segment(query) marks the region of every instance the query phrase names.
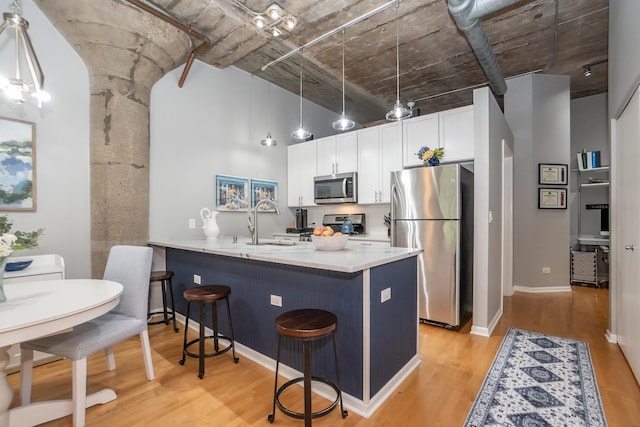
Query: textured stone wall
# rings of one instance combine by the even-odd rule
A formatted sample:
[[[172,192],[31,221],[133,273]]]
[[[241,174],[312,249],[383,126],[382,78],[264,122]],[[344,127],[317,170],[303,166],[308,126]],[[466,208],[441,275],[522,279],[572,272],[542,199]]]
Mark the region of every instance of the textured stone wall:
[[[149,205],[149,108],[150,94],[153,84],[170,70],[184,62],[192,47],[190,38],[172,26],[123,1],[34,0],[38,6],[81,57],[89,70],[91,90],[90,113],[91,121],[90,128],[91,198],[91,223],[92,277],[102,277],[110,247],[119,244],[145,245],[148,239]]]

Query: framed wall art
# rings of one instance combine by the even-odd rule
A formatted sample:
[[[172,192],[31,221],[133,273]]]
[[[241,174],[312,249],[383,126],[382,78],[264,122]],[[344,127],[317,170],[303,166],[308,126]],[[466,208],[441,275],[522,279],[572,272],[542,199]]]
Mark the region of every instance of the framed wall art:
[[[36,156],[35,123],[14,119],[0,117],[0,211],[16,211],[21,210],[36,211]]]
[[[247,211],[249,207],[249,179],[246,178],[222,175],[216,175],[216,205],[218,211]]]
[[[539,188],[538,203],[538,209],[567,209],[567,190],[564,188]]]
[[[568,164],[557,164],[539,163],[539,185],[568,185]]]
[[[265,199],[271,200],[277,203],[278,197],[278,183],[274,181],[261,180],[257,179],[251,179],[251,206],[255,207],[258,202]],[[266,203],[259,207],[259,210],[263,212],[275,212],[275,209],[272,204]]]

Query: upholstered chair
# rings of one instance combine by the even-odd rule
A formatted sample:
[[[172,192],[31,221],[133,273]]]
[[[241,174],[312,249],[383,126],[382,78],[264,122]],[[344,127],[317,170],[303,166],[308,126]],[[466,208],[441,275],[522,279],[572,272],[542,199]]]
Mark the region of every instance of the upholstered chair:
[[[27,342],[21,344],[21,404],[30,404],[33,367],[33,350],[60,356],[72,360],[72,385],[73,423],[74,427],[83,426],[85,421],[85,407],[99,403],[104,403],[112,399],[97,401],[87,400],[86,389],[87,357],[100,350],[105,350],[107,359],[107,370],[115,370],[115,358],[111,346],[136,335],[140,336],[147,378],[153,381],[154,375],[147,326],[148,291],[152,257],[152,249],[148,247],[130,246],[113,246],[110,251],[103,278],[123,284],[124,289],[118,305],[111,311],[95,319],[77,326],[70,332],[46,337]]]

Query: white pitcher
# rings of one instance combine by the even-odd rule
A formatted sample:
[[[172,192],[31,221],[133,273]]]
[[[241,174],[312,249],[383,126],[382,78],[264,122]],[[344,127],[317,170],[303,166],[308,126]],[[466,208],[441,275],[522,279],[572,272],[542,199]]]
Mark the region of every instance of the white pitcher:
[[[207,208],[203,208],[200,213],[203,224],[202,228],[207,240],[216,241],[219,234],[219,227],[217,223],[216,218],[219,212],[215,211],[211,211]]]

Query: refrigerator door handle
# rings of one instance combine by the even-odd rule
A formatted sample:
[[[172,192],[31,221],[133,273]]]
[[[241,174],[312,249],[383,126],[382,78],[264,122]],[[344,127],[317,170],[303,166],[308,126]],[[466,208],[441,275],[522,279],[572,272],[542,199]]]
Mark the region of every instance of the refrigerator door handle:
[[[395,229],[396,225],[395,218],[396,220],[395,210],[395,206],[397,198],[396,195],[398,190],[396,185],[392,183],[390,194],[390,242],[392,247],[395,242],[395,233],[396,235]]]

